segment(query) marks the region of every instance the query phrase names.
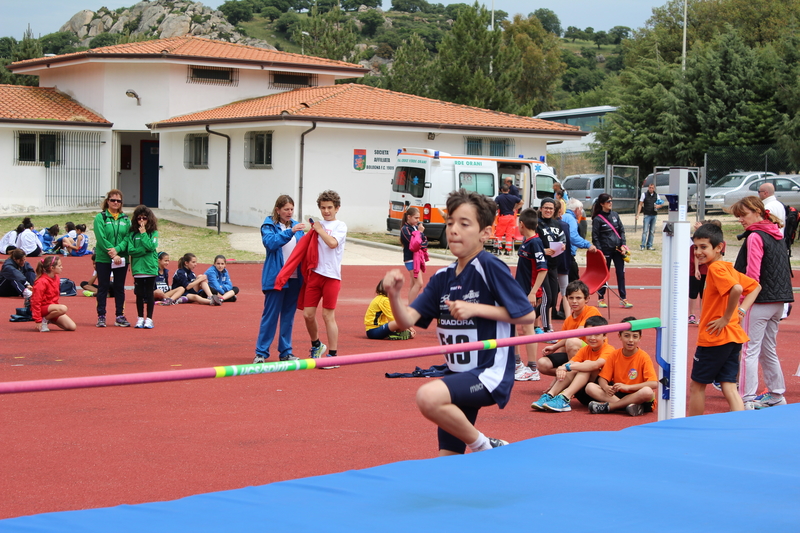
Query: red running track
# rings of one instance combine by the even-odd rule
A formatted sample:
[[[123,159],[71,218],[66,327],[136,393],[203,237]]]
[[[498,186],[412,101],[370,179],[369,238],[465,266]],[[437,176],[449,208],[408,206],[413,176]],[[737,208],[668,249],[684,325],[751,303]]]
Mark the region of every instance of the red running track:
[[[421,379],[385,379],[384,372],[406,372],[442,362],[438,356],[410,360],[356,365],[329,371],[288,372],[230,379],[206,380],[0,396],[0,468],[3,478],[0,518],[46,512],[148,502],[317,475],[436,455],[435,428],[418,414],[413,399]],[[31,323],[3,323],[0,381],[25,380],[209,367],[251,362],[261,310],[260,265],[228,264],[232,279],[243,290],[238,302],[217,307],[190,305],[155,308],[155,329],[95,328],[94,298],[63,298],[78,326],[77,332],[36,333]],[[548,385],[546,381],[518,383],[507,409],[484,408],[477,425],[485,434],[515,441],[556,433],[618,429],[657,420],[654,413],[634,419],[623,414],[591,415],[576,402],[571,413],[533,413],[529,406]],[[337,311],[341,355],[435,345],[434,331],[423,331],[411,341],[371,341],[364,336],[363,316],[375,286],[388,267],[354,266],[342,268],[344,281]],[[632,314],[640,318],[658,316],[660,291],[632,289],[628,293],[634,309],[611,308],[612,322]],[[787,380],[789,403],[800,401],[795,374],[800,358],[795,350],[782,349],[780,354]],[[88,258],[66,258],[64,276],[77,281],[87,278],[92,268]],[[657,285],[661,277],[657,269],[628,269],[628,286]],[[800,343],[797,314],[782,322],[778,345],[785,347]],[[310,343],[300,314],[295,320],[295,354],[305,357]],[[720,393],[709,391],[707,412],[722,412],[726,406]],[[0,299],[1,310],[10,315],[22,300]],[[646,332],[642,347],[653,355],[655,334]],[[127,291],[128,319],[135,315],[134,295]],[[535,471],[538,458],[532,456],[527,467]],[[690,326],[690,345],[697,331]]]

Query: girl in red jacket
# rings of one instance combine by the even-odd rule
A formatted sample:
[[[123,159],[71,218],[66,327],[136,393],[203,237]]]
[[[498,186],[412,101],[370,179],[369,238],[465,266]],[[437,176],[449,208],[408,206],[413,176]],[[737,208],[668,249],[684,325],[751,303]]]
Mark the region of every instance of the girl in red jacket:
[[[49,331],[48,324],[54,324],[65,331],[74,331],[76,327],[75,323],[67,314],[68,307],[58,303],[60,294],[60,277],[63,267],[60,256],[48,256],[37,263],[36,272],[37,276],[33,286],[33,294],[31,300],[31,311],[37,330],[43,332]]]

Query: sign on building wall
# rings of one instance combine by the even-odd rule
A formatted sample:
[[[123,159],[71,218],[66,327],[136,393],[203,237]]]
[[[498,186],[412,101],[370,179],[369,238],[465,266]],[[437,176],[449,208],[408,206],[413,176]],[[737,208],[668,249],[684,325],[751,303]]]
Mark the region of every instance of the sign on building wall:
[[[393,173],[395,166],[393,159],[393,151],[389,149],[373,149],[355,148],[353,151],[353,167],[354,171],[366,171]]]

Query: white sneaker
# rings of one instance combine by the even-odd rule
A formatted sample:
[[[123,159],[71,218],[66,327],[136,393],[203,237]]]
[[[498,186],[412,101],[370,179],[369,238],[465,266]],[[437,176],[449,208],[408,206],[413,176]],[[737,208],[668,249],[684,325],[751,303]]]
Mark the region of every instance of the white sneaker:
[[[150,318],[146,318],[144,321],[143,329],[153,329],[154,325],[153,320]]]
[[[515,381],[539,381],[540,377],[538,370],[535,371],[526,366],[522,366],[522,367],[515,371]]]
[[[756,396],[753,402],[755,405],[755,409],[759,409],[771,407],[781,405],[786,405],[787,401],[783,395],[777,395],[767,392],[767,393]]]
[[[50,330],[48,326],[48,322],[49,323],[47,319],[43,317],[41,323],[40,332],[49,332]]]
[[[145,320],[143,317],[138,317],[136,324],[134,327],[138,329],[140,329],[144,328]]]

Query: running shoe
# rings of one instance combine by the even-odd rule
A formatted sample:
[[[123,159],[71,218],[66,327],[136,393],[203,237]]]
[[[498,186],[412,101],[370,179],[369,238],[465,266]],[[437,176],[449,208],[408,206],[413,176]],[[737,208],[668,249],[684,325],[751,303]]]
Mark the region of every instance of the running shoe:
[[[211,305],[214,306],[221,306],[223,301],[222,302],[222,298],[218,295],[213,295],[210,297]]]
[[[48,326],[48,319],[47,319],[43,317],[41,323],[40,332],[49,332],[50,330]]]
[[[633,304],[632,304],[626,300],[621,300],[619,305],[620,305],[621,308],[625,308],[628,309],[633,307]]]
[[[533,370],[528,367],[523,365],[515,373],[515,381],[533,381],[538,380],[538,372]],[[532,379],[535,374],[537,379]]]
[[[544,410],[544,404],[554,397],[546,392],[541,395],[539,399],[535,401],[531,404],[531,408],[535,410]]]
[[[327,350],[327,346],[321,342],[318,346],[312,346],[310,353],[310,357],[316,359],[321,357]]]
[[[598,301],[598,307],[601,308],[607,308],[608,306],[608,305],[605,300],[602,300],[602,299]]]
[[[282,356],[278,359],[281,361],[294,361],[299,360],[299,358],[291,354],[286,354],[288,355]]]
[[[633,404],[626,406],[625,410],[629,415],[634,417],[636,416],[640,416],[644,414],[644,406],[641,404]]]
[[[721,384],[718,382],[712,382],[712,385],[716,390],[721,392],[722,390]]]
[[[170,298],[165,298],[161,301],[161,305],[166,306],[173,305],[175,302]]]
[[[544,332],[544,330],[540,327],[536,326],[538,327],[535,327],[535,334],[543,334]]]
[[[137,329],[142,329],[144,326],[145,319],[142,317],[138,317],[136,324],[134,327]]]
[[[154,324],[152,319],[150,318],[146,318],[144,322],[144,329],[152,329],[154,328]]]
[[[124,315],[119,315],[121,316],[117,316],[115,321],[115,325],[121,327],[130,327],[130,323],[129,323]]]
[[[413,338],[410,330],[402,330],[404,331],[394,332],[387,337],[390,340],[408,340]]]
[[[106,318],[104,314],[103,316],[99,316],[96,325],[96,327],[101,328],[105,328],[106,326]]]
[[[609,413],[609,404],[605,402],[591,401],[588,405],[589,412],[592,414],[600,414]]]
[[[253,360],[253,364],[260,364],[265,362],[265,358],[263,356],[256,354]]]
[[[756,409],[760,409],[780,405],[786,405],[787,401],[783,395],[776,395],[768,392],[763,394],[756,396],[753,401]]]
[[[690,314],[688,318],[688,324],[693,325],[697,324],[697,319],[695,315],[694,314]]]
[[[744,409],[747,410],[754,410],[756,409],[756,405],[754,401],[744,401]]]
[[[542,403],[545,410],[556,412],[567,412],[571,411],[570,401],[564,394],[559,394],[549,401]]]
[[[489,442],[492,448],[496,448],[507,445],[508,443],[509,442],[500,439],[492,438],[488,438]]]
[[[189,302],[189,300],[187,296],[182,296],[177,299],[173,301],[173,304],[184,304]]]

